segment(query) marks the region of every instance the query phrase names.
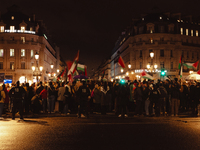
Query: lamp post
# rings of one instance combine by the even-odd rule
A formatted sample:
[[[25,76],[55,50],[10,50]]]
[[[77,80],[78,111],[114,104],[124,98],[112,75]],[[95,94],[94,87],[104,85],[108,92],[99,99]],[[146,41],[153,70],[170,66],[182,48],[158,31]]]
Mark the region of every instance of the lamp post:
[[[38,82],[38,79],[41,75],[42,77],[42,72],[43,68],[41,65],[39,68],[38,64],[39,56],[38,52],[36,52],[35,57],[36,63],[36,67],[34,66],[32,66],[33,74],[33,76],[36,76],[36,82]]]
[[[151,59],[151,63],[149,64],[148,62],[147,67],[147,69],[152,73],[156,72],[157,68],[158,67],[156,63],[153,65],[154,52],[151,52],[150,55]]]
[[[53,77],[53,71],[52,71],[54,67],[54,64],[52,63],[50,64],[51,72],[49,75],[49,77]]]

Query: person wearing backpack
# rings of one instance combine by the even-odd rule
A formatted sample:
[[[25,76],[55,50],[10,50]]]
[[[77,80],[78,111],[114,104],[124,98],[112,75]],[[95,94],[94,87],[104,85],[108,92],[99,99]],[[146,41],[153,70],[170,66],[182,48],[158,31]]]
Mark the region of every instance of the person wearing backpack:
[[[2,115],[4,107],[5,98],[6,98],[4,90],[3,92],[3,88],[1,85],[0,88],[0,93],[1,91],[0,96],[0,120],[4,119],[3,118]]]
[[[17,110],[19,110],[20,116],[20,120],[23,120],[23,110],[24,112],[23,108],[24,110],[23,104],[24,98],[26,94],[26,92],[24,88],[20,86],[20,82],[18,80],[16,83],[16,86],[12,88],[9,92],[9,96],[12,97],[13,97],[13,103],[12,116],[12,120],[15,120],[15,114]]]
[[[167,92],[164,86],[163,87],[163,83],[160,83],[158,89],[157,88],[159,95],[159,101],[160,111],[160,115],[164,115],[165,117],[166,109],[166,102]]]

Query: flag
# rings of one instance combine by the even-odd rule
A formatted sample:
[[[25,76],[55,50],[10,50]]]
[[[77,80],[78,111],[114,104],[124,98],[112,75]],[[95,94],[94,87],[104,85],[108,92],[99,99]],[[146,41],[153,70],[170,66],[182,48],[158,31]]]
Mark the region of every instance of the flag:
[[[151,75],[147,74],[144,70],[141,74],[141,77],[147,79],[154,80],[154,79]]]
[[[65,69],[61,75],[59,76],[62,77],[63,79],[63,77],[66,72],[67,67],[66,69],[65,67]]]
[[[85,72],[85,65],[79,64],[77,64],[77,70],[79,70]]]
[[[87,66],[85,66],[85,76],[87,76]]]
[[[188,68],[192,68],[191,69],[195,68],[196,69],[198,65],[199,61],[198,61],[194,63],[184,63],[182,64]]]
[[[180,77],[181,79],[182,77],[182,72],[183,66],[181,66]]]
[[[199,74],[200,76],[200,70],[196,72],[198,73],[196,74]]]
[[[182,54],[179,61],[179,64],[178,69],[180,70],[181,69],[182,59]]]
[[[70,60],[66,61],[67,67],[69,71],[72,65],[72,61],[68,61]]]
[[[125,65],[123,60],[121,56],[120,55],[118,61],[119,65],[123,68],[125,68]]]
[[[79,49],[78,52],[75,58],[69,71],[70,73],[74,74],[74,73],[76,69],[79,58]]]

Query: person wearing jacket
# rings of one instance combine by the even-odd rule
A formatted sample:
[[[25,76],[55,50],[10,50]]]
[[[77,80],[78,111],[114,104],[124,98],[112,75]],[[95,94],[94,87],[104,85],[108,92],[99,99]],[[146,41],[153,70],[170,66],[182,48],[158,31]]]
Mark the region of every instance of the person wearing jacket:
[[[64,95],[65,91],[64,82],[62,82],[62,83],[58,90],[58,98],[57,99],[59,103],[59,112],[64,113],[64,109],[63,102],[65,100],[65,96]]]
[[[95,110],[98,112],[100,112],[101,108],[101,90],[100,92],[98,84],[95,84],[95,87],[93,91],[93,102],[95,106]]]
[[[140,82],[139,82],[136,87],[135,91],[133,92],[135,92],[135,96],[134,96],[136,100],[136,110],[135,110],[137,115],[142,115],[143,111],[142,98],[142,92],[143,90]]]
[[[159,113],[160,115],[164,115],[165,117],[166,108],[166,104],[167,92],[164,86],[163,87],[163,83],[160,83],[158,88],[159,98]]]
[[[64,94],[65,98],[63,103],[64,107],[64,114],[68,114],[69,103],[70,103],[72,96],[71,88],[71,84],[68,80],[66,83],[65,92]]]
[[[2,115],[4,106],[5,98],[6,98],[5,93],[3,90],[3,88],[4,87],[0,86],[0,93],[1,91],[0,95],[1,93],[0,106],[0,120],[4,119],[3,118]]]
[[[179,106],[178,102],[180,95],[180,86],[177,81],[177,78],[175,78],[175,79],[171,85],[171,116],[178,116],[178,112]]]
[[[47,86],[44,86],[44,88],[40,93],[40,94],[42,101],[42,105],[43,113],[46,113],[47,111]]]

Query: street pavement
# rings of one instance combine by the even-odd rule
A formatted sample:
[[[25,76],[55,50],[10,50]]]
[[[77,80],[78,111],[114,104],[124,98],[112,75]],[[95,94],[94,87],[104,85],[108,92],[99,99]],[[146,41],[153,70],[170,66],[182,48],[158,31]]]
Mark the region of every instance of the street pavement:
[[[200,150],[200,117],[189,117],[186,115],[181,115],[178,117],[142,117],[131,116],[127,118],[119,118],[112,113],[106,115],[92,114],[89,119],[85,118],[77,118],[75,114],[66,116],[62,116],[59,114],[49,114],[34,116],[26,116],[23,122],[18,121],[19,117],[12,121],[10,117],[0,121],[0,150],[73,150],[108,150],[134,150],[132,149],[143,150],[147,149],[150,150]]]

